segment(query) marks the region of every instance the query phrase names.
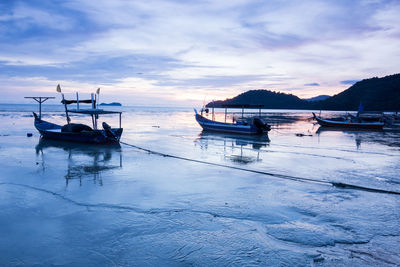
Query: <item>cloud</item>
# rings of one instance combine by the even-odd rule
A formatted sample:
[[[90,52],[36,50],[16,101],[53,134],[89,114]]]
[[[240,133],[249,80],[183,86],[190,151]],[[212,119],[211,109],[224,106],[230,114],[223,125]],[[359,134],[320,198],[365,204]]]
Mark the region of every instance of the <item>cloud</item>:
[[[183,88],[190,86],[191,88],[196,87],[205,87],[209,88],[214,87],[216,88],[221,87],[225,88],[231,86],[243,86],[248,83],[253,81],[257,81],[263,78],[258,75],[238,75],[234,76],[203,76],[199,78],[177,79],[166,79],[156,83],[161,86],[167,85],[170,86],[178,86]],[[265,75],[264,78],[265,80]]]
[[[391,74],[400,68],[400,28],[397,16],[400,11],[400,5],[394,1],[322,1],[310,0],[298,2],[272,0],[267,3],[253,0],[217,1],[198,1],[194,2],[149,0],[145,1],[72,0],[63,2],[41,1],[4,1],[0,5],[0,78],[11,79],[18,90],[29,90],[23,79],[38,79],[38,86],[45,90],[49,83],[61,80],[84,88],[90,84],[102,84],[124,88],[124,94],[138,96],[138,86],[126,84],[137,82],[146,86],[142,94],[153,95],[163,92],[182,101],[193,99],[192,95],[208,93],[216,97],[226,98],[244,90],[264,88],[289,92],[295,88],[297,94],[304,97],[320,94],[335,94],[354,82],[353,77],[366,78]],[[0,93],[7,93],[6,85],[0,85]],[[310,83],[313,79],[320,82]]]
[[[71,80],[81,82],[106,83],[111,83],[126,77],[134,77],[140,75],[153,78],[158,76],[162,73],[172,69],[181,69],[187,67],[183,63],[171,58],[156,56],[134,55],[119,57],[109,57],[105,56],[101,57],[93,56],[81,60],[62,63],[42,64],[34,64],[30,65],[13,63],[6,61],[0,61],[0,76],[18,76],[23,75],[27,77],[36,77],[45,74],[49,79],[58,80]]]
[[[320,86],[320,84],[315,82],[313,83],[304,84],[304,86]]]

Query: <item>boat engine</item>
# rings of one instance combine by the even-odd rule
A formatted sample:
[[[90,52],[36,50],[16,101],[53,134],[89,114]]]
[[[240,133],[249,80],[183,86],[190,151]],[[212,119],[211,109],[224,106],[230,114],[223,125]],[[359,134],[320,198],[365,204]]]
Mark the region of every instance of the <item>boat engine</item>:
[[[112,139],[117,140],[117,138],[113,131],[112,132],[111,126],[110,126],[105,122],[102,123],[103,129],[104,129],[106,134],[108,138]]]
[[[264,123],[261,119],[257,118],[254,118],[253,120],[253,124],[257,127],[260,132],[265,132],[263,131],[267,132],[271,130],[271,126],[266,123]]]

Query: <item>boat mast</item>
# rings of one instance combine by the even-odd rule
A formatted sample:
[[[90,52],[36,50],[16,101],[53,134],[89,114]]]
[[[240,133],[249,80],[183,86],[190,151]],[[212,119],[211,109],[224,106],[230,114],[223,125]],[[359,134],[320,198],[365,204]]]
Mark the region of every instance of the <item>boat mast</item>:
[[[97,94],[93,95],[95,96],[94,100],[95,98],[94,103],[95,109],[97,109]],[[98,114],[95,114],[95,118],[96,130],[97,128],[97,124],[99,116]]]
[[[67,104],[64,97],[64,95],[62,92],[62,97],[63,101],[62,101],[64,104],[66,116],[67,124],[71,123],[70,122],[70,118],[68,114]]]
[[[97,130],[97,116],[93,114],[91,115],[92,119],[93,129]],[[94,95],[95,94],[91,93],[91,99],[92,105],[92,109],[95,109],[95,102]]]
[[[214,99],[212,102],[212,120],[214,121],[215,120],[214,107]]]
[[[79,97],[78,92],[76,92],[77,102],[77,110],[79,110]]]
[[[225,106],[225,122],[226,124],[227,112],[227,108]]]
[[[56,90],[59,94],[60,92],[62,96],[62,103],[64,104],[66,116],[67,124],[71,123],[70,122],[70,119],[68,114],[67,103],[65,99],[64,95],[61,90],[60,84],[58,84]]]
[[[95,95],[94,93],[95,98],[94,103],[94,107],[96,110],[98,105],[100,94],[100,89],[99,87],[96,91]],[[97,129],[97,124],[99,116],[99,114],[95,114],[95,126],[96,128],[94,129]]]

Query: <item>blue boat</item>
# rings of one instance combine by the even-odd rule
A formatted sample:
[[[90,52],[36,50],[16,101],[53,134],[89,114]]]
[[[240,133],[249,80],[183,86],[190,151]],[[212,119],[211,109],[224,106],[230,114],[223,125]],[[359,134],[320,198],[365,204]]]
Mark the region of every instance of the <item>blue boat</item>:
[[[212,131],[230,133],[238,134],[257,135],[267,134],[271,129],[270,125],[264,123],[261,119],[257,118],[253,118],[250,123],[243,121],[238,121],[234,123],[218,122],[219,121],[210,120],[206,118],[199,114],[195,108],[195,116],[196,120],[203,129],[208,131]]]
[[[382,130],[385,124],[382,122],[368,122],[364,121],[357,117],[351,116],[347,119],[342,118],[340,119],[325,119],[318,116],[313,112],[313,117],[321,126],[332,127],[346,128],[359,129],[369,129]]]

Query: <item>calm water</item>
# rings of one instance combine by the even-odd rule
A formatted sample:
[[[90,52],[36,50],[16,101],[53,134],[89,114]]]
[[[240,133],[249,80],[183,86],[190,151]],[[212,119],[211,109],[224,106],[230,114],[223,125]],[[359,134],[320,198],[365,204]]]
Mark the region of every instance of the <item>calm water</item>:
[[[342,189],[323,184],[299,182],[272,176],[169,158],[147,153],[125,145],[118,147],[98,147],[41,141],[34,127],[30,111],[37,110],[37,105],[0,105],[0,236],[0,265],[161,265],[184,266],[265,265],[276,266],[311,265],[331,266],[400,265],[400,196],[356,190]],[[279,175],[345,183],[400,192],[400,127],[394,126],[382,132],[322,130],[310,120],[311,112],[301,111],[270,110],[262,115],[274,126],[268,137],[251,137],[206,133],[196,124],[192,108],[112,107],[123,112],[124,142],[167,154]],[[43,105],[44,118],[62,124],[66,121],[61,106]],[[118,117],[106,116],[105,120],[113,126],[118,126]],[[88,117],[72,116],[74,122],[89,122]],[[224,120],[223,113],[218,113],[217,120]],[[31,138],[25,137],[28,132],[35,134]],[[325,116],[337,115],[326,111]]]

